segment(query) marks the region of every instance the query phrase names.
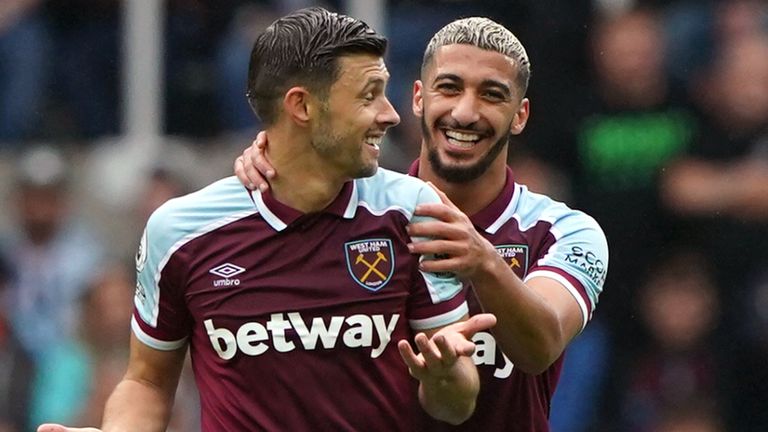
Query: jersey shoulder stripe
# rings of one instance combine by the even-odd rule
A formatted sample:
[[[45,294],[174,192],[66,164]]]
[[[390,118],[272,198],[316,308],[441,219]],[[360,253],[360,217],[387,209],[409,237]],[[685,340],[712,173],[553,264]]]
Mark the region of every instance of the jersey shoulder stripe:
[[[184,245],[196,238],[230,223],[257,213],[257,210],[247,191],[235,177],[228,177],[190,194],[169,200],[158,208],[150,217],[142,240],[144,257],[141,266],[137,266],[137,290],[134,303],[142,319],[151,326],[156,326],[159,308],[159,283],[162,270],[176,251]]]

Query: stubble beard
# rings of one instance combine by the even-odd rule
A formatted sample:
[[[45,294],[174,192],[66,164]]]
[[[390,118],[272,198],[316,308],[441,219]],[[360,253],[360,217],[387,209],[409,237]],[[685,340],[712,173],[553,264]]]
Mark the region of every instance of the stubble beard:
[[[509,131],[500,138],[479,161],[471,165],[465,166],[448,166],[441,160],[437,147],[432,138],[424,116],[421,117],[422,136],[427,147],[428,155],[428,160],[433,171],[437,176],[450,183],[467,183],[475,180],[484,174],[509,142],[511,135]]]
[[[322,112],[320,122],[320,130],[316,137],[311,141],[311,145],[316,152],[323,158],[330,161],[335,164],[345,167],[349,172],[345,173],[351,178],[361,178],[373,176],[377,171],[378,167],[378,163],[366,164],[362,158],[361,152],[353,152],[344,156],[344,160],[339,164],[339,155],[347,153],[344,148],[344,140],[342,136],[338,135],[332,130],[330,118],[327,112]]]

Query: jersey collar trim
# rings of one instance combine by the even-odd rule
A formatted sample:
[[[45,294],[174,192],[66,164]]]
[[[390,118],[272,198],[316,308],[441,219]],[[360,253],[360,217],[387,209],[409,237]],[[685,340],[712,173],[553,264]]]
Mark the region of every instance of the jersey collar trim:
[[[279,201],[268,191],[252,193],[252,198],[256,207],[263,218],[271,227],[277,231],[281,231],[306,214],[298,210],[284,204]],[[356,212],[358,201],[357,188],[354,181],[349,181],[344,184],[341,191],[332,203],[321,212],[326,213],[347,219],[352,219]]]

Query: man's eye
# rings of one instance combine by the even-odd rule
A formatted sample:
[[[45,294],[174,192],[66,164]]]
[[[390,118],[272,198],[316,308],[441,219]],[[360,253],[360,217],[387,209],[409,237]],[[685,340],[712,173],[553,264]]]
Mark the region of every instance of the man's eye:
[[[447,93],[454,93],[459,91],[459,87],[453,84],[444,83],[446,84],[441,84],[437,86],[437,89],[442,92]]]
[[[499,92],[486,92],[485,94],[486,98],[491,99],[489,100],[500,101],[505,99],[505,95]]]

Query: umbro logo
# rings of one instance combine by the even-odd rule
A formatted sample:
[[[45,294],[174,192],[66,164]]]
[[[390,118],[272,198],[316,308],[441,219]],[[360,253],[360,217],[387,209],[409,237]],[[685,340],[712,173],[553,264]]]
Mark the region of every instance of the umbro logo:
[[[209,273],[222,277],[223,279],[214,280],[213,285],[217,287],[222,286],[235,286],[240,284],[240,279],[232,279],[232,278],[246,271],[246,269],[230,263],[226,263],[209,270]]]

